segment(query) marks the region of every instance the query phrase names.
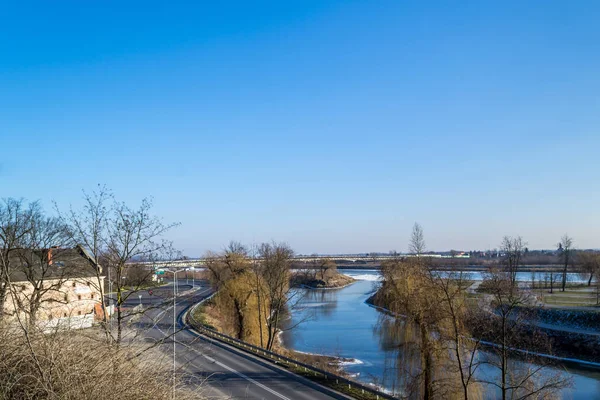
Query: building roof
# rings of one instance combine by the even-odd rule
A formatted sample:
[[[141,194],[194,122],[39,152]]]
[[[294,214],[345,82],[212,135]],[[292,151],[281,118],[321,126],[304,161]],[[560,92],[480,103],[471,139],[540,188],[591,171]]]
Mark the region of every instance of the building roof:
[[[42,279],[68,279],[96,277],[97,269],[101,269],[94,259],[82,246],[78,245],[72,248],[28,249],[16,249],[11,252],[10,257],[10,269],[9,274],[11,282],[38,281]]]

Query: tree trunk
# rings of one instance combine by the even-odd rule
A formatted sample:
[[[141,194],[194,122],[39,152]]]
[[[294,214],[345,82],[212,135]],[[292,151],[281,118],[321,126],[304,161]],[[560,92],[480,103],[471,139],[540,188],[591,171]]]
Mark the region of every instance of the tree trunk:
[[[2,321],[4,317],[4,308],[5,302],[7,295],[7,285],[3,284],[0,284],[0,321]]]
[[[234,301],[235,312],[236,314],[238,327],[237,332],[237,337],[238,339],[243,341],[244,339],[244,318],[240,303],[236,298]]]
[[[121,341],[122,335],[122,325],[121,327],[123,317],[121,308],[122,306],[122,299],[121,292],[120,288],[117,288],[117,340],[116,338],[117,345],[119,345]]]
[[[563,293],[565,291],[567,276],[567,272],[569,261],[569,257],[568,252],[566,252],[565,257],[565,262],[562,275],[562,289]]]
[[[423,375],[423,400],[430,400],[432,397],[431,389],[432,373],[431,368],[432,370],[431,350],[429,347],[429,342],[428,331],[424,323],[419,324],[420,328],[421,336],[421,364]]]
[[[278,324],[279,314],[279,310],[275,310],[275,313],[271,316],[271,320],[268,326],[269,331],[268,338],[267,346],[267,350],[271,351],[273,347],[276,337]]]
[[[260,290],[258,286],[259,284],[257,281],[257,297],[258,317],[259,328],[260,342],[260,346],[264,348],[263,337],[263,327],[262,320],[261,301]]]
[[[507,400],[507,390],[508,392],[506,380],[507,372],[507,362],[506,335],[507,337],[506,328],[506,320],[507,316],[502,314],[502,332],[501,355],[501,382],[502,396],[502,400]]]

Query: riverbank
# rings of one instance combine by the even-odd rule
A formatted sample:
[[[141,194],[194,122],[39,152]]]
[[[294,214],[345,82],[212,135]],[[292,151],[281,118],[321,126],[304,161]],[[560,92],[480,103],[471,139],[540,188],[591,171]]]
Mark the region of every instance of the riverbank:
[[[272,351],[278,354],[332,373],[343,376],[351,376],[344,373],[343,366],[354,363],[358,360],[351,358],[318,354],[306,352],[296,351],[285,346],[278,335]],[[209,300],[194,309],[193,319],[205,327],[217,332],[233,336],[223,325],[222,319],[215,308],[215,305]]]
[[[323,279],[320,279],[312,275],[304,273],[298,273],[293,275],[290,281],[290,285],[295,288],[316,289],[340,289],[348,286],[356,282],[356,280],[350,276],[338,273]]]
[[[512,350],[519,352],[531,352],[540,357],[577,365],[586,368],[600,369],[600,332],[589,332],[585,329],[597,328],[596,322],[600,320],[600,313],[592,311],[586,312],[582,311],[568,312],[558,309],[538,309],[533,319],[526,323],[519,324],[519,335],[523,338],[522,343],[526,345]],[[473,334],[473,339],[482,341],[492,347],[496,346],[487,328],[482,329],[483,325],[478,321],[470,321],[470,329]],[[546,346],[540,347],[535,341],[525,340],[531,337],[535,330],[543,332],[551,342],[554,355],[545,354]],[[364,302],[368,305],[392,317],[403,318],[404,316],[394,314],[384,306],[376,303],[376,292]],[[581,331],[577,331],[569,326],[569,321],[580,327]]]
[[[300,324],[292,330],[283,333],[282,338],[286,346],[298,351],[340,356],[360,360],[361,363],[343,366],[345,372],[364,384],[383,388],[390,393],[396,393],[404,387],[406,376],[406,366],[414,362],[414,354],[410,348],[401,344],[401,338],[394,334],[394,323],[389,313],[365,303],[377,288],[379,275],[378,271],[365,272],[360,270],[339,272],[349,273],[354,277],[365,276],[354,284],[339,290],[304,290],[301,306],[292,315],[290,325]],[[557,360],[556,364],[565,365],[567,369],[558,366],[547,369],[548,373],[565,374],[573,379],[573,387],[564,390],[556,396],[560,399],[581,400],[597,398],[600,381],[600,370],[588,367],[584,364],[570,363],[566,360]],[[498,370],[482,364],[478,371],[480,379],[494,380]],[[489,354],[486,347],[482,347],[482,352]],[[305,320],[307,312],[311,315],[311,319]],[[536,369],[537,364],[526,364]],[[488,398],[494,398],[494,394],[490,394]],[[485,388],[491,392],[494,388]]]

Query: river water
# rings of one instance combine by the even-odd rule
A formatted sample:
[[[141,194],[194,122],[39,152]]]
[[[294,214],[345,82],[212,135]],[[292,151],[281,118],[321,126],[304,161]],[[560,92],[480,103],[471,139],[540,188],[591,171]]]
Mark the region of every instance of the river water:
[[[402,385],[402,376],[407,375],[398,368],[399,364],[410,364],[415,356],[402,353],[395,339],[391,338],[385,328],[390,318],[364,302],[377,289],[379,273],[374,270],[346,270],[342,272],[359,280],[350,286],[340,289],[305,290],[301,309],[293,312],[292,319],[293,324],[303,320],[297,327],[284,333],[282,337],[284,343],[287,347],[303,352],[339,356],[353,360],[344,366],[345,370],[364,383],[381,385],[389,391],[397,391]],[[566,373],[573,378],[573,387],[562,391],[562,399],[600,399],[600,371],[580,368],[569,367]],[[494,398],[497,393],[491,388],[487,388],[485,398]],[[495,373],[491,368],[486,369],[482,368],[481,374],[487,374],[488,378]],[[531,273],[522,273],[530,277]]]

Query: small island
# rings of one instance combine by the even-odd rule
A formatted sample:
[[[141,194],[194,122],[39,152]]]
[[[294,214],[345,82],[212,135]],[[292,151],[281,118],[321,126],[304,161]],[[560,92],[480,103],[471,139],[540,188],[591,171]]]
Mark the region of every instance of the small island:
[[[349,276],[339,273],[339,272],[334,261],[328,258],[326,259],[316,260],[307,268],[294,271],[290,280],[291,287],[297,287],[315,289],[335,289],[345,287],[355,282],[355,279]]]

